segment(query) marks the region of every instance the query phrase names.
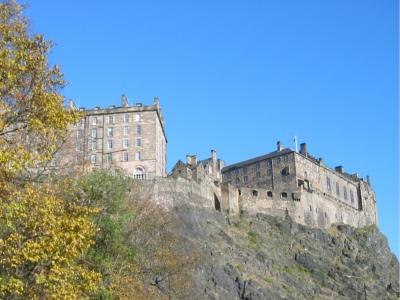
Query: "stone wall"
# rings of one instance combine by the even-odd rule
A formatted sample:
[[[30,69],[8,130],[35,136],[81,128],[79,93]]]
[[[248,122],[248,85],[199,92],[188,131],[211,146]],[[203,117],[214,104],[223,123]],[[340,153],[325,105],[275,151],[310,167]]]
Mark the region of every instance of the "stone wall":
[[[194,206],[209,208],[215,209],[215,197],[221,204],[221,190],[219,186],[217,186],[210,182],[199,184],[194,181],[181,178],[173,178],[169,177],[167,178],[156,178],[152,180],[136,181],[132,184],[131,191],[132,195],[140,200],[147,201],[154,201],[158,204],[168,209],[178,206],[186,204]]]
[[[329,196],[321,194],[317,191],[310,192],[304,190],[299,192],[299,201],[289,199],[271,198],[267,196],[268,190],[249,188],[240,188],[239,204],[241,209],[251,214],[262,213],[282,217],[288,214],[298,223],[314,227],[326,228],[335,223],[343,223],[348,224],[354,227],[360,227],[377,223],[373,217],[367,212],[372,210],[361,211],[346,203]]]

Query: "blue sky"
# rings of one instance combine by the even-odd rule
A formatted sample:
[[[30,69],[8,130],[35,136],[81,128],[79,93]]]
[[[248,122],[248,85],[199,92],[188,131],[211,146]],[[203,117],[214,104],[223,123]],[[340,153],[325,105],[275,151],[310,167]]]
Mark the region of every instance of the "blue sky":
[[[74,1],[26,0],[29,7],[25,13],[31,18],[33,31],[42,33],[57,44],[51,53],[51,62],[61,64],[69,85],[62,92],[81,106],[89,107],[119,104],[121,94],[125,93],[131,102],[152,103],[153,97],[158,96],[164,110],[168,140],[168,168],[188,153],[198,154],[200,158],[208,157],[212,148],[229,164],[269,152],[275,149],[277,139],[293,149],[293,136],[298,135],[299,142],[307,142],[309,151],[317,157],[323,157],[330,167],[342,164],[347,172],[357,172],[363,176],[370,175],[377,195],[380,228],[388,237],[392,249],[399,258],[399,81],[398,0],[357,0],[217,1]]]

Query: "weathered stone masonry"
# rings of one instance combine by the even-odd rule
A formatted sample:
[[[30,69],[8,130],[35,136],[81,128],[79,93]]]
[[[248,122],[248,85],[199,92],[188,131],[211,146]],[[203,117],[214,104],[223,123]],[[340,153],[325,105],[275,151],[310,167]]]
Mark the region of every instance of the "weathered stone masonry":
[[[68,159],[78,162],[86,162],[90,168],[97,168],[118,167],[124,170],[128,174],[138,179],[149,179],[166,176],[166,147],[167,141],[164,128],[164,121],[158,98],[154,98],[154,105],[144,105],[140,103],[130,106],[126,97],[122,96],[122,103],[120,107],[111,106],[103,109],[96,107],[90,110],[80,109],[84,114],[84,118],[79,123],[72,127],[70,136],[73,141],[73,152],[69,151]],[[73,104],[70,109],[74,109]]]
[[[324,165],[322,159],[316,159],[307,152],[306,144],[302,144],[300,153],[287,149],[283,149],[278,142],[278,148],[275,152],[223,168],[223,184],[234,184],[239,190],[239,203],[242,210],[251,213],[264,212],[269,214],[283,216],[287,213],[299,223],[311,226],[326,227],[333,223],[341,222],[357,227],[373,224],[378,225],[375,195],[369,183],[355,174],[346,174],[341,166],[333,170]]]
[[[166,169],[166,147],[167,141],[164,128],[164,121],[158,99],[154,99],[154,105],[144,106],[140,103],[130,106],[124,95],[120,107],[111,106],[105,109],[96,108],[89,110],[80,109],[85,113],[85,117],[77,124],[71,128],[69,140],[73,145],[67,155],[61,158],[65,161],[82,161],[89,165],[89,169],[96,168],[118,167],[137,180],[135,187],[136,197],[152,200],[167,208],[186,204],[216,209],[231,214],[238,214],[242,212],[253,214],[260,212],[278,216],[290,215],[296,222],[310,226],[327,227],[334,223],[343,223],[358,227],[378,223],[375,195],[368,180],[361,178],[356,174],[347,174],[341,166],[332,169],[323,164],[323,160],[314,158],[307,150],[307,145],[302,143],[300,152],[282,147],[282,143],[278,142],[276,151],[225,167],[225,162],[217,157],[216,151],[212,149],[210,158],[198,161],[196,155],[187,155],[186,162],[178,161],[167,178]]]

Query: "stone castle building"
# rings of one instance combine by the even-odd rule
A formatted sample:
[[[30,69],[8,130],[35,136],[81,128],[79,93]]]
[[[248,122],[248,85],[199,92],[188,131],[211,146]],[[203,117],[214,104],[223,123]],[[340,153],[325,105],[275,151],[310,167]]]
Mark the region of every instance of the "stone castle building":
[[[104,168],[112,166],[121,168],[128,174],[138,179],[149,179],[166,176],[166,150],[167,140],[164,127],[164,121],[158,98],[155,98],[153,105],[143,105],[141,102],[134,105],[129,105],[127,98],[123,95],[121,106],[117,107],[113,105],[106,108],[97,107],[87,110],[80,108],[79,110],[84,113],[84,117],[71,130],[71,138],[73,141],[75,150],[74,154],[76,162],[84,162],[92,168]],[[70,109],[74,108],[72,103],[70,103]]]
[[[333,169],[325,165],[321,158],[317,159],[308,152],[307,145],[303,143],[299,152],[283,147],[281,142],[277,142],[277,149],[271,153],[227,166],[222,159],[217,159],[217,152],[213,149],[209,158],[197,161],[197,155],[187,155],[185,163],[179,159],[167,178],[166,169],[166,138],[163,117],[158,98],[154,99],[153,105],[129,105],[127,98],[123,95],[121,107],[96,108],[90,110],[80,109],[84,114],[84,118],[70,130],[70,141],[74,144],[72,153],[75,162],[82,162],[90,168],[100,168],[117,167],[122,169],[129,175],[138,180],[141,196],[150,198],[168,207],[188,202],[192,205],[210,207],[232,214],[248,213],[255,214],[259,212],[277,216],[290,216],[298,223],[322,228],[328,227],[333,223],[343,223],[358,227],[378,223],[375,194],[370,185],[369,178],[365,180],[356,174],[349,174],[340,166]],[[71,160],[71,156],[65,156],[64,160]]]
[[[211,150],[211,157],[207,159],[198,161],[196,155],[186,155],[186,163],[184,163],[180,160],[176,163],[171,172],[171,175],[174,179],[179,177],[191,180],[194,180],[198,182],[206,180],[206,178],[210,179],[214,181],[221,182],[222,180],[222,174],[221,172],[225,165],[224,161],[220,159],[217,159],[217,153],[215,150]]]
[[[369,177],[365,180],[356,174],[347,174],[341,165],[333,170],[324,164],[322,158],[316,159],[308,152],[306,143],[301,144],[301,149],[299,153],[288,148],[283,148],[281,142],[277,142],[277,150],[268,154],[225,167],[222,171],[222,182],[237,187],[239,195],[239,201],[243,210],[251,212],[265,212],[269,214],[283,216],[287,214],[291,215],[296,222],[312,226],[325,227],[333,223],[341,222],[358,227],[373,224],[378,224],[375,194],[370,186]]]

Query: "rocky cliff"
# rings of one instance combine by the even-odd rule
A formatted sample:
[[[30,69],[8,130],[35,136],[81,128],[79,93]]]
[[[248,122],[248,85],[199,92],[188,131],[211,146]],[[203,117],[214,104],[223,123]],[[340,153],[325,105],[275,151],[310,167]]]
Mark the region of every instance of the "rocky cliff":
[[[357,229],[343,225],[335,225],[326,230],[311,228],[297,224],[288,217],[278,218],[262,214],[241,216],[232,218],[212,209],[195,207],[185,205],[173,210],[182,222],[181,233],[190,239],[192,248],[202,254],[200,265],[194,276],[194,284],[190,294],[190,299],[399,299],[399,264],[397,259],[390,251],[386,238],[374,226]]]

